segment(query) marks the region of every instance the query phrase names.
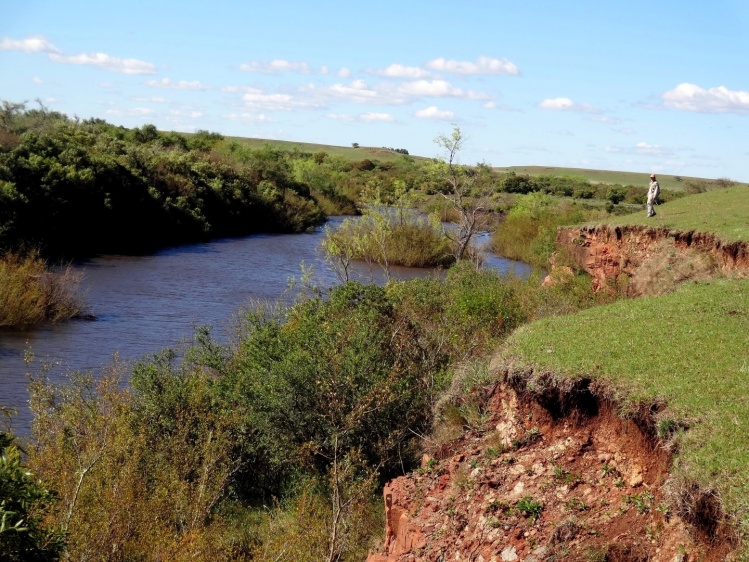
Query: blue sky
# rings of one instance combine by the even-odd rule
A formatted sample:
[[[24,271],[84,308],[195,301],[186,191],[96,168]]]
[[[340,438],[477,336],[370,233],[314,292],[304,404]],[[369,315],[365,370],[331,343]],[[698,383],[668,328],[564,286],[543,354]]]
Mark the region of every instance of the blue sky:
[[[743,0],[621,2],[542,0],[428,2],[417,0],[366,2],[318,1],[145,1],[111,2],[0,0],[0,99],[14,101],[41,99],[49,108],[82,118],[97,117],[129,127],[152,123],[162,130],[194,131],[199,128],[231,135],[344,145],[389,146],[427,157],[440,154],[432,139],[458,125],[467,138],[461,161],[494,165],[547,165],[675,174],[749,181],[749,143],[745,140],[749,114],[749,4]]]

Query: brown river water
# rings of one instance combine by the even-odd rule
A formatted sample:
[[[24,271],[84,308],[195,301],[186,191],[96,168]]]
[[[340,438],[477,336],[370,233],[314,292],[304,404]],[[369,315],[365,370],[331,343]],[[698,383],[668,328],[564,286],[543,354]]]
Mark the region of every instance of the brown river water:
[[[197,326],[212,325],[214,337],[227,342],[232,332],[232,319],[241,307],[257,300],[274,301],[288,295],[289,279],[299,279],[302,274],[301,262],[312,271],[314,285],[327,288],[340,281],[324,260],[319,248],[324,230],[303,234],[268,234],[217,240],[206,243],[167,248],[147,256],[103,256],[75,263],[74,267],[84,273],[83,287],[89,312],[97,318],[93,321],[76,320],[23,332],[0,332],[0,405],[18,409],[12,421],[12,429],[21,436],[30,432],[31,415],[28,408],[27,373],[37,373],[42,363],[50,365],[48,376],[52,381],[64,381],[70,372],[91,370],[95,372],[111,363],[116,352],[126,362],[138,359],[191,338]],[[531,272],[528,265],[487,254],[484,266],[522,276]],[[384,283],[384,276],[379,268],[372,270],[358,263],[352,277],[366,283]],[[434,270],[410,268],[392,268],[391,278],[403,279],[440,274]],[[28,369],[23,359],[29,352],[36,360]],[[334,216],[328,223],[333,228],[344,219]]]

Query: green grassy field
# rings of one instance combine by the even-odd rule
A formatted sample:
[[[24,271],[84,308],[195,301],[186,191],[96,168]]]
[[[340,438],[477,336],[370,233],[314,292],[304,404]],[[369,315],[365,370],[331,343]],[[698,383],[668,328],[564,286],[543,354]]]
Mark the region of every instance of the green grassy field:
[[[749,241],[749,186],[740,185],[732,187],[684,197],[656,207],[656,217],[647,218],[645,209],[633,214],[607,218],[606,225],[646,225],[686,231],[695,230],[705,232],[713,232],[726,242],[741,241]]]
[[[511,166],[495,169],[502,171],[512,171],[518,174],[526,174],[531,176],[546,175],[553,175],[558,176],[562,175],[582,177],[593,183],[629,185],[648,187],[650,171],[645,171],[641,173],[574,168],[534,166]],[[688,181],[712,181],[702,178],[658,174],[658,181],[662,189],[670,190],[679,192],[684,190],[684,184]],[[677,181],[677,177],[682,178]]]
[[[360,161],[366,159],[388,162],[397,160],[403,157],[403,155],[387,148],[369,147],[361,146],[357,148],[326,145],[310,143],[276,140],[238,137],[226,137],[224,143],[236,142],[248,146],[253,149],[258,149],[267,144],[285,151],[292,151],[296,150],[306,153],[327,152],[328,154],[341,156],[352,161]]]
[[[686,421],[690,428],[677,436],[678,448],[674,472],[684,482],[696,482],[709,489],[716,489],[729,512],[735,514],[745,536],[749,536],[749,280],[684,285],[677,293],[662,297],[620,301],[569,316],[549,318],[521,327],[510,338],[501,352],[502,358],[521,368],[532,367],[567,377],[589,377],[606,380],[631,401],[666,401],[670,419]]]
[[[322,151],[344,157],[352,161],[359,161],[364,159],[377,160],[387,162],[399,159],[402,155],[386,148],[361,146],[358,148],[289,141],[239,137],[226,137],[225,143],[235,142],[246,145],[254,149],[259,148],[266,144],[285,150],[313,153]],[[546,175],[561,175],[582,177],[593,183],[599,183],[629,185],[648,187],[650,171],[646,170],[640,173],[574,168],[535,166],[494,167],[498,172],[507,172],[512,171],[518,174],[527,174],[531,176]],[[669,175],[658,175],[659,182],[662,188],[674,191],[683,191],[684,183],[690,180],[711,182],[711,179]],[[409,155],[418,160],[425,160],[430,159],[437,155],[439,150],[435,150],[435,154],[426,156]]]

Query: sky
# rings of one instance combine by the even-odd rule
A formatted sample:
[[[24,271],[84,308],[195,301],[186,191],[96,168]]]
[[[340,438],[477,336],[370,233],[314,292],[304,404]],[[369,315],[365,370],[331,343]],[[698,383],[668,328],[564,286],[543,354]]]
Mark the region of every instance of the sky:
[[[624,0],[617,2],[578,0],[468,0],[446,3],[411,0],[367,2],[329,0],[161,1],[94,2],[78,0],[0,0],[0,100],[16,102],[39,100],[50,109],[83,119],[95,117],[130,128],[153,123],[159,130],[214,131],[225,135],[328,144],[404,148],[416,156],[441,156],[434,139],[458,126],[466,140],[459,159],[466,164],[482,162],[494,166],[557,166],[642,172],[645,184],[650,172],[749,181],[749,44],[749,3],[744,0]]]

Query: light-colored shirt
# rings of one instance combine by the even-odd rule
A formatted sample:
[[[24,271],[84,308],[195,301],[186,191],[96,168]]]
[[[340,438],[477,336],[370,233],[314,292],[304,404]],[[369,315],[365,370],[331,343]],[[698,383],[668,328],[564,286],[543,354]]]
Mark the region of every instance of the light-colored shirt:
[[[658,183],[656,180],[652,180],[649,185],[647,201],[649,205],[650,204],[654,203],[657,199],[660,193],[660,188]]]

